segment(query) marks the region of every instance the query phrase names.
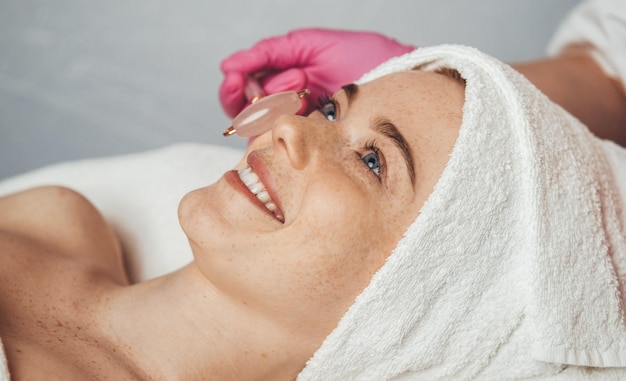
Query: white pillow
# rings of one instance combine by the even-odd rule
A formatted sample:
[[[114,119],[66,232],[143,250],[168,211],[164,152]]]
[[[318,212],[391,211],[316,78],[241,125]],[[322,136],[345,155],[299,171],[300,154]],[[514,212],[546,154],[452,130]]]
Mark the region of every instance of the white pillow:
[[[224,172],[233,168],[243,155],[243,151],[222,146],[191,144],[177,144],[165,148],[139,153],[96,159],[79,160],[54,165],[0,181],[0,195],[40,185],[63,185],[78,191],[89,199],[101,212],[117,232],[127,257],[127,265],[132,282],[152,278],[177,269],[191,261],[192,257],[187,240],[178,223],[177,210],[180,199],[191,190],[208,185],[219,179]]]

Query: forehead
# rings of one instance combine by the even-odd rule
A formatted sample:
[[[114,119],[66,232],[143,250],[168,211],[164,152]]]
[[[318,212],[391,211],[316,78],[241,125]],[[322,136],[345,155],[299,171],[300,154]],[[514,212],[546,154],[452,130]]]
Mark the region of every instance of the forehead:
[[[360,108],[367,113],[385,116],[406,133],[424,135],[429,136],[451,128],[457,131],[461,124],[464,99],[464,86],[462,82],[447,75],[431,72],[414,70],[394,73],[382,77],[359,86],[359,99],[362,103]]]
[[[383,76],[360,86],[361,92],[366,93],[370,96],[374,97],[378,95],[396,102],[408,102],[414,105],[416,100],[432,103],[439,103],[443,105],[450,103],[451,106],[457,106],[456,102],[446,102],[447,97],[454,94],[459,95],[463,93],[463,86],[461,82],[447,75],[428,71],[413,70],[393,73]]]

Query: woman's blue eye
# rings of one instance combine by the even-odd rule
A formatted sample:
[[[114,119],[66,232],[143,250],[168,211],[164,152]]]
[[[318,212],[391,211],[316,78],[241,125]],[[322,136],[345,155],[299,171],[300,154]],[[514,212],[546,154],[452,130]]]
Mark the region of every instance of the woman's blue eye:
[[[318,111],[329,121],[336,121],[336,102],[331,98],[327,96],[320,98],[318,108],[317,106]]]
[[[371,152],[361,157],[363,161],[368,167],[368,168],[376,174],[376,176],[380,177],[380,161],[379,154],[376,152]]]

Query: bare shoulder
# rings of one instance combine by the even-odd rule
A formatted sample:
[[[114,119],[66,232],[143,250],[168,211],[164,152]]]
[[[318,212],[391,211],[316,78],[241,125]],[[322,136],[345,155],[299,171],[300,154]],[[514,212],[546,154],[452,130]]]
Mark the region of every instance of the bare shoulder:
[[[63,257],[101,270],[118,281],[126,281],[120,245],[115,235],[103,217],[88,199],[77,192],[68,188],[57,186],[46,186],[31,189],[5,196],[0,198],[0,263],[16,259],[6,251],[10,249],[17,250],[25,256],[42,255]],[[24,245],[31,245],[30,249],[25,249]],[[43,250],[34,249],[35,245]]]
[[[85,379],[89,377],[76,375],[91,369],[95,359],[102,359],[98,364],[107,364],[111,361],[109,347],[100,346],[103,330],[100,320],[107,301],[120,289],[128,284],[123,265],[120,247],[114,234],[103,217],[87,199],[75,191],[66,188],[49,186],[31,189],[0,198],[0,330],[12,374],[17,379],[45,379],[51,374],[57,375],[58,379]]]

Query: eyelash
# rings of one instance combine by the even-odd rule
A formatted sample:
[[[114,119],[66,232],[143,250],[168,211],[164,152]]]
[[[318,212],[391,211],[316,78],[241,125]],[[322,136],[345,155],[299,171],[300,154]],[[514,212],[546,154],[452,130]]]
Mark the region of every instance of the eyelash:
[[[318,99],[318,103],[317,110],[325,117],[330,121],[336,121],[337,117],[337,104],[335,100],[331,96],[327,94],[322,94]],[[328,119],[330,117],[325,113],[332,110],[332,119]]]
[[[360,161],[363,163],[367,170],[374,174],[377,177],[378,181],[381,181],[385,171],[385,165],[384,156],[373,140],[372,140],[367,142],[364,146],[365,154],[357,153]],[[378,171],[374,170],[365,160],[365,158],[372,154],[375,156],[378,166]]]

